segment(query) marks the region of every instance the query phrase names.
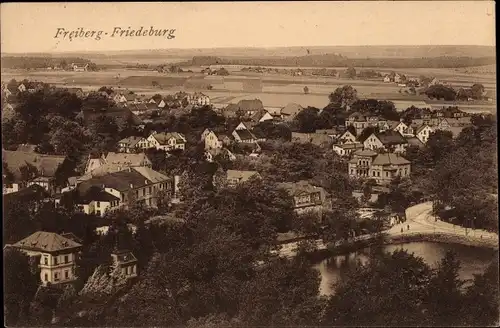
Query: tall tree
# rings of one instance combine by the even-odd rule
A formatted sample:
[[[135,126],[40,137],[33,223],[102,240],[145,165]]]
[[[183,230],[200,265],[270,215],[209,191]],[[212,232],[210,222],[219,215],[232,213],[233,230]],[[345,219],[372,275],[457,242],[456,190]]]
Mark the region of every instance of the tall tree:
[[[32,269],[32,265],[28,256],[18,250],[11,248],[6,248],[4,251],[4,307],[6,311],[5,316],[6,324],[10,326],[14,326],[22,322],[29,314],[30,303],[34,296],[38,286],[39,278]]]

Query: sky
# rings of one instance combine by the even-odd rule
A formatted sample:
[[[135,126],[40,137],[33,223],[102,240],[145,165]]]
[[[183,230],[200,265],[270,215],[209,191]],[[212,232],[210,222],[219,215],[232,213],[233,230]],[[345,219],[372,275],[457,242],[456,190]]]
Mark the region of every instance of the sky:
[[[78,51],[102,51],[185,48],[254,47],[374,45],[495,45],[495,21],[494,1],[398,1],[320,2],[274,2],[154,3],[4,3],[0,5],[1,49],[3,53],[53,52]],[[173,30],[174,38],[169,39],[165,36],[117,36],[111,37],[115,28],[138,30],[141,26],[146,29]],[[70,32],[82,27],[84,32],[95,31],[94,36],[69,38]],[[62,32],[55,38],[58,28],[68,31],[65,38]],[[95,37],[102,31],[100,41]]]

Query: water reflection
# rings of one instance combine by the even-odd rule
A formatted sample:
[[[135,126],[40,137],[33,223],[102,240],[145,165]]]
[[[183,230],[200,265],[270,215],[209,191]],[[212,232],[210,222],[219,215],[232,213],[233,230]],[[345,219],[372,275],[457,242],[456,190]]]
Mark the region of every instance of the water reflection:
[[[434,268],[444,256],[447,250],[454,250],[461,263],[460,274],[460,279],[467,280],[473,279],[473,275],[482,273],[497,255],[492,250],[465,246],[461,245],[426,242],[413,242],[404,244],[383,246],[384,252],[392,252],[398,249],[404,249],[411,253],[423,258],[425,262]],[[349,268],[353,267],[358,260],[364,264],[367,262],[371,250],[367,248],[352,253],[330,257],[315,265],[321,275],[320,293],[324,295],[329,295],[333,293],[333,284],[340,281],[345,275]]]

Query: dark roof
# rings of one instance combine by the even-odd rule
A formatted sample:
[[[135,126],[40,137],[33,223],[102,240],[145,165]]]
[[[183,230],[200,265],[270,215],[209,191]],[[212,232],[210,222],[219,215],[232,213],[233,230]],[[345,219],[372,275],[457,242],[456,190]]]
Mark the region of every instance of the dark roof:
[[[2,160],[6,163],[8,168],[13,174],[16,181],[21,180],[21,175],[20,168],[28,163],[36,167],[40,176],[49,177],[53,177],[57,169],[64,161],[66,156],[44,155],[31,152],[2,150]]]
[[[146,139],[142,137],[132,136],[123,139],[119,141],[119,144],[125,143],[127,146],[128,147],[135,147],[140,140],[144,139]]]
[[[118,172],[110,173],[102,176],[94,177],[79,184],[77,188],[80,194],[85,194],[93,186],[113,188],[121,192],[126,192],[132,189],[145,186],[151,183],[148,179],[135,170],[130,169]]]
[[[111,117],[118,121],[123,123],[128,119],[132,120],[133,124],[137,125],[142,123],[141,119],[131,112],[131,110],[123,107],[121,108],[112,108],[105,110],[84,110],[78,114],[78,117],[82,118],[85,124],[87,124],[102,115],[107,117]]]
[[[64,237],[58,234],[52,232],[38,231],[16,243],[12,246],[16,247],[29,250],[35,250],[45,252],[55,252],[59,251],[72,249],[77,248],[82,246],[82,245],[70,239]]]
[[[184,136],[179,133],[175,132],[164,132],[160,133],[157,133],[152,136],[157,140],[159,144],[163,145],[167,145],[169,140],[173,137],[175,139],[177,143],[184,143],[185,141]]]
[[[236,132],[242,140],[252,140],[256,139],[255,137],[249,130],[245,129],[240,129],[242,130],[235,130]]]
[[[131,251],[127,250],[119,250],[121,251],[114,252],[111,257],[115,256],[117,261],[118,261],[118,264],[123,265],[121,264],[126,264],[134,262],[137,262],[137,258],[135,257]]]
[[[36,184],[35,184],[16,192],[2,195],[5,202],[14,201],[20,201],[41,200],[49,197],[48,192],[42,187]]]
[[[406,144],[407,142],[404,138],[399,132],[391,130],[385,130],[387,131],[377,133],[375,134],[380,141],[385,145],[389,145]]]
[[[240,100],[237,105],[237,109],[244,111],[259,111],[264,109],[264,107],[262,101],[258,99],[248,100],[243,99],[245,100]]]
[[[155,103],[148,103],[146,104],[147,108],[147,109],[152,110],[156,110],[158,109],[158,105]]]
[[[409,161],[403,157],[397,154],[391,153],[387,153],[383,154],[378,154],[376,158],[373,161],[372,165],[399,165],[410,164],[410,161]]]
[[[263,139],[267,138],[267,136],[262,130],[258,129],[254,129],[250,132],[253,133],[255,137],[259,139]]]
[[[407,137],[406,139],[409,145],[421,147],[425,146],[424,145],[418,138],[414,137]]]
[[[98,188],[89,188],[86,193],[82,196],[79,197],[78,203],[81,204],[88,204],[93,201],[97,201],[110,202],[120,200],[119,198],[109,193],[102,189]]]

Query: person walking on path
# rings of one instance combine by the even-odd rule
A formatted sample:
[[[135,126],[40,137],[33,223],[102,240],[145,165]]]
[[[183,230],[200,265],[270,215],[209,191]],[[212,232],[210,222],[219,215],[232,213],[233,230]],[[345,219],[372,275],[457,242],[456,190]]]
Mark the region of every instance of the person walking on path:
[[[403,227],[401,227],[401,233],[403,233]]]
[[[409,223],[407,226],[407,230],[411,229],[410,228]]]

